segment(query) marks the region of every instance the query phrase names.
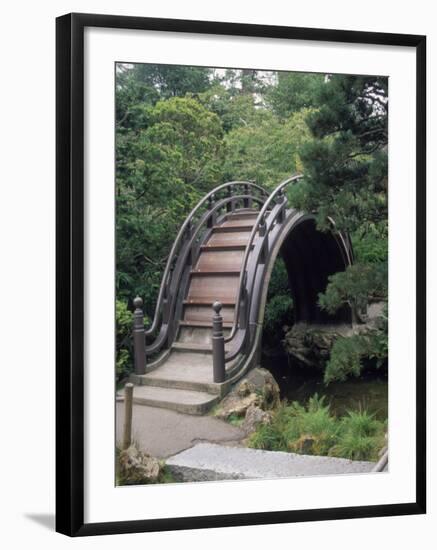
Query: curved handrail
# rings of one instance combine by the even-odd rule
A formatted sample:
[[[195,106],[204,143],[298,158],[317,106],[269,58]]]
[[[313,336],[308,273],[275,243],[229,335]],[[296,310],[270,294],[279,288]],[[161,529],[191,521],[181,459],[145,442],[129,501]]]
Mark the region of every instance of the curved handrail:
[[[336,228],[336,224],[333,218],[329,216],[328,217],[328,221],[330,222],[341,241],[342,243],[347,256],[347,261],[349,265],[352,265],[352,252],[351,245],[348,238],[348,242],[346,242],[345,237],[341,231],[340,231]]]
[[[225,340],[226,343],[233,339],[237,331],[239,320],[240,305],[244,291],[248,260],[252,245],[260,226],[265,223],[265,214],[277,195],[290,183],[297,181],[304,176],[301,174],[295,174],[278,185],[269,196],[260,211],[254,225],[253,225],[245,251],[241,267],[238,290],[236,300],[233,325],[230,333]],[[228,360],[232,359],[230,356]]]
[[[154,317],[151,325],[145,332],[145,336],[150,336],[157,328],[161,315],[161,310],[167,284],[173,262],[180,244],[187,229],[193,218],[198,211],[208,200],[211,197],[223,189],[234,186],[243,185],[251,187],[261,192],[262,194],[267,195],[267,191],[261,186],[249,181],[232,181],[220,185],[212,190],[199,201],[189,214],[182,225],[174,241],[168,257],[161,284],[155,309]]]
[[[210,216],[228,204],[232,201],[241,201],[247,199],[252,199],[252,201],[257,202],[262,205],[263,203],[261,198],[251,195],[234,195],[231,197],[226,197],[218,200],[214,206],[203,214],[196,227],[191,233],[189,240],[185,242],[184,248],[181,253],[179,264],[175,269],[176,277],[181,277],[182,273],[186,266],[187,262],[187,258],[190,250],[193,246],[203,226],[207,223]],[[156,338],[154,342],[146,347],[146,353],[149,355],[157,352],[167,337],[168,323],[161,325],[161,331]],[[177,300],[177,295],[171,294],[169,308],[168,316],[172,317]],[[162,332],[164,326],[165,324],[165,330]]]

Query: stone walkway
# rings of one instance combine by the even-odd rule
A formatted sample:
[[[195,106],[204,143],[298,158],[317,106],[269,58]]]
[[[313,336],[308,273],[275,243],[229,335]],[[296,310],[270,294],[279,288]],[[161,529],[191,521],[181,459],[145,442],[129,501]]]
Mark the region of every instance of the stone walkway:
[[[133,405],[133,425],[132,434],[134,441],[137,441],[141,449],[157,458],[166,458],[201,442],[222,443],[228,445],[237,445],[245,436],[241,430],[223,421],[211,416],[199,416],[189,415],[166,409],[139,405]],[[116,432],[117,444],[122,438],[124,407],[124,402],[116,402]]]
[[[248,448],[231,448],[227,446],[207,443],[201,443],[170,458],[166,463],[175,478],[180,481],[205,481],[235,479],[269,479],[305,476],[370,473],[375,465],[373,462],[353,461],[341,458],[318,456],[301,455],[292,453],[257,450]]]

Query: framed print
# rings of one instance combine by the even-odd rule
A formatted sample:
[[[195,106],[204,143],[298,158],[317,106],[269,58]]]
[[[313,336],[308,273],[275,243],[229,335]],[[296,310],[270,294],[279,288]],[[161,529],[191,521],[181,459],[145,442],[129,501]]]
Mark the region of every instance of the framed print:
[[[86,14],[68,14],[57,19],[57,494],[57,531],[72,536],[184,529],[425,513],[425,36]]]

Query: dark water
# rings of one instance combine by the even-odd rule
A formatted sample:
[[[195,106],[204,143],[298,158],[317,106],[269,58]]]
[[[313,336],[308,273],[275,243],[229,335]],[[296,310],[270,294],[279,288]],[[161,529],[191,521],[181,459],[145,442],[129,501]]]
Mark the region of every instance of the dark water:
[[[325,401],[331,405],[331,411],[338,416],[344,415],[348,410],[357,411],[365,409],[381,420],[388,418],[388,377],[374,373],[364,374],[359,378],[352,378],[342,382],[333,382],[326,386],[323,381],[323,377],[319,373],[304,367],[299,367],[291,362],[285,354],[274,357],[263,357],[262,366],[271,372],[280,386],[281,398],[290,401],[297,401],[303,405],[316,393],[320,396],[326,396]]]

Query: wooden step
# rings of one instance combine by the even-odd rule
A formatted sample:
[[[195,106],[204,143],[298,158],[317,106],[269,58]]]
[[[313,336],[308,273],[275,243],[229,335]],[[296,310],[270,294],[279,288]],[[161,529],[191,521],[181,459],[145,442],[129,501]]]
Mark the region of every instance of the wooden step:
[[[240,218],[228,217],[219,225],[222,226],[232,228],[248,227],[252,228],[256,220],[256,215],[252,216],[247,216]]]
[[[243,211],[238,211],[230,213],[226,216],[226,220],[228,221],[233,220],[246,220],[251,219],[256,220],[259,214],[259,211],[255,210],[249,210],[245,211],[241,210]]]
[[[190,284],[187,296],[187,301],[197,300],[208,301],[219,301],[224,303],[235,302],[236,297],[239,285],[239,272],[235,275],[226,275],[202,277],[194,277],[190,280]]]
[[[197,321],[212,323],[212,317],[214,313],[212,309],[212,304],[208,302],[208,303],[195,304],[185,303],[183,314],[183,321],[194,322],[199,322]],[[228,306],[224,305],[221,311],[221,315],[223,319],[224,323],[228,323],[232,324],[234,320],[234,304],[229,304]]]
[[[214,233],[220,233],[242,231],[244,232],[251,231],[253,227],[253,224],[243,223],[239,220],[229,221],[222,223],[224,224],[214,226],[212,229]]]
[[[245,244],[211,244],[209,243],[200,247],[201,252],[207,252],[212,251],[210,252],[227,251],[243,251],[247,248]],[[250,247],[253,248],[253,245]]]
[[[247,245],[250,235],[250,231],[229,231],[222,233],[213,233],[206,244],[207,245],[221,246],[226,245]]]
[[[190,275],[194,277],[198,276],[202,277],[203,276],[218,276],[216,277],[224,276],[222,277],[239,276],[241,271],[235,270],[227,270],[205,269],[195,269],[190,271]]]
[[[220,266],[220,269],[224,271],[240,271],[244,255],[244,247],[240,250],[217,250],[209,248],[204,248],[199,256],[197,263],[194,269],[202,271],[207,270],[213,270]]]

